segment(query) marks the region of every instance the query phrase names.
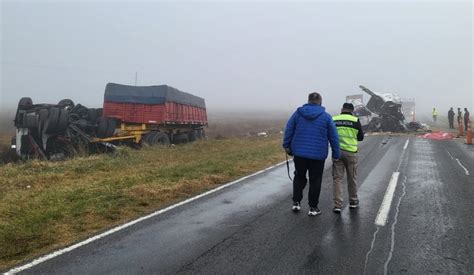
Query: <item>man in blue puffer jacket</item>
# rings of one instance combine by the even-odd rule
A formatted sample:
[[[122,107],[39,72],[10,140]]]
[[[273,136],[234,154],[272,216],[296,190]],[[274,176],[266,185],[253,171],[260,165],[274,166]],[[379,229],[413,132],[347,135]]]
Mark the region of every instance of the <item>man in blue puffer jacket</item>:
[[[301,202],[303,195],[303,189],[305,188],[307,180],[306,175],[309,171],[309,190],[308,197],[310,209],[307,215],[315,216],[321,213],[318,206],[325,160],[328,155],[328,143],[330,143],[332,151],[332,157],[336,160],[340,158],[339,140],[336,127],[332,119],[331,115],[325,112],[325,108],[321,106],[322,98],[319,93],[310,93],[308,97],[308,103],[298,108],[296,112],[292,115],[287,124],[283,143],[283,147],[287,153],[294,156],[295,172],[295,176],[293,182],[293,203],[292,210],[296,212],[301,209]]]

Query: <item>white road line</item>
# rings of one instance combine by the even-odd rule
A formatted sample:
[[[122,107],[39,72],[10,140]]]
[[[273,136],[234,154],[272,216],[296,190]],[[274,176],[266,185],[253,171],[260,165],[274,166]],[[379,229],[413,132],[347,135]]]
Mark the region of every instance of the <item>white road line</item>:
[[[146,216],[137,219],[122,225],[111,229],[101,234],[97,235],[73,245],[46,255],[36,259],[29,263],[12,269],[3,274],[14,274],[26,270],[39,264],[61,255],[80,247],[112,234],[136,224],[143,221],[159,215],[169,211],[173,209],[191,202],[203,197],[211,194],[245,180],[263,173],[274,168],[287,163],[285,161],[252,174],[241,178],[229,183],[223,185],[199,195],[170,206],[166,208],[152,213]]]
[[[454,159],[454,158],[451,153],[447,150],[446,151],[451,158],[453,161]]]
[[[469,176],[470,174],[468,169],[462,164],[458,158],[456,158],[457,163],[464,169],[465,173],[465,175]]]
[[[406,150],[408,148],[409,142],[410,141],[408,138],[403,148],[403,150]]]
[[[395,231],[396,225],[398,221],[398,217],[400,209],[400,205],[403,198],[406,194],[406,185],[407,177],[405,176],[403,181],[402,183],[403,189],[402,194],[399,198],[396,208],[396,212],[394,217],[394,221],[391,228],[391,246],[388,258],[384,264],[384,275],[388,275],[388,266],[393,256],[393,252],[395,247]]]
[[[376,218],[375,223],[378,226],[385,226],[386,222],[387,222],[388,216],[396,187],[397,185],[400,172],[394,172],[391,178],[385,194],[382,203],[380,207]]]

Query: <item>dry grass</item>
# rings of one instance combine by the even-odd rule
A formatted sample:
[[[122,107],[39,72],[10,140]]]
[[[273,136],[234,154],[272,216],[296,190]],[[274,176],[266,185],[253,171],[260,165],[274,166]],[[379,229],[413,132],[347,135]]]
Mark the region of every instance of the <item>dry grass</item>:
[[[150,147],[137,151],[123,147],[116,155],[98,155],[61,162],[48,162],[32,161],[21,164],[0,166],[0,269],[4,269],[56,248],[65,246],[93,234],[209,189],[283,160],[283,153],[280,148],[281,136],[275,135],[268,138],[209,140],[173,147]]]

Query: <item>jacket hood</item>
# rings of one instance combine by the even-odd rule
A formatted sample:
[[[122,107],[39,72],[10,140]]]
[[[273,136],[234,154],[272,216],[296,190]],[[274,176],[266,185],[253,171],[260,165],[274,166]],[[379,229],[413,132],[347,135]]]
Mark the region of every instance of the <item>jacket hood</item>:
[[[325,108],[319,105],[310,103],[302,106],[297,109],[297,112],[306,119],[309,120],[313,120],[323,113],[325,112]]]

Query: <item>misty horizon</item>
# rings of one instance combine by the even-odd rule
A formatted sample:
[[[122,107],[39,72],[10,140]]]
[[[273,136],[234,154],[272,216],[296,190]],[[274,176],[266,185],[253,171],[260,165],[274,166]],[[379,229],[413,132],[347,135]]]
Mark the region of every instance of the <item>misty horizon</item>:
[[[450,107],[474,108],[474,97],[472,87],[472,2],[410,3],[345,2],[279,3],[204,3],[144,2],[71,2],[27,1],[21,2],[1,1],[2,24],[1,93],[1,109],[15,106],[20,97],[29,96],[36,103],[54,103],[66,97],[86,106],[98,107],[102,105],[104,89],[108,82],[142,86],[166,84],[204,98],[210,112],[226,112],[281,111],[289,113],[306,102],[308,93],[316,91],[322,93],[324,106],[332,113],[338,112],[347,95],[364,94],[358,86],[363,85],[378,93],[395,93],[406,99],[415,99],[418,113],[429,113],[432,107],[437,107],[441,114]]]

